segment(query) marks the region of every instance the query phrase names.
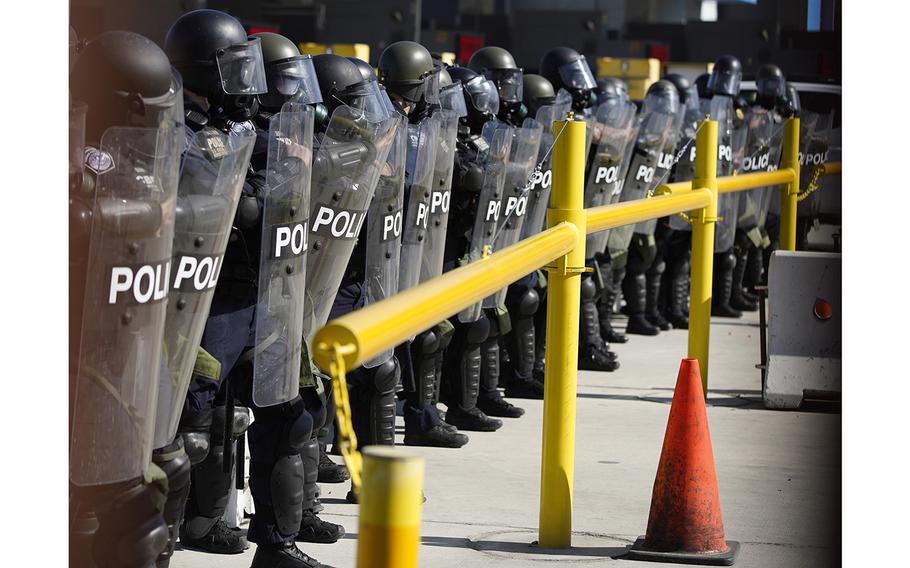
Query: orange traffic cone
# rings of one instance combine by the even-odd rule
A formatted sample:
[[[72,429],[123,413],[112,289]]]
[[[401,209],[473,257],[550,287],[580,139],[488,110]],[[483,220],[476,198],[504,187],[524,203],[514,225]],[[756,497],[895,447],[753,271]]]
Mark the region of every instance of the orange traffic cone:
[[[699,368],[697,359],[683,359],[677,380],[653,491],[646,535],[638,539],[630,550],[628,557],[632,559],[707,565],[732,565],[739,548],[739,543],[725,540],[714,462]]]

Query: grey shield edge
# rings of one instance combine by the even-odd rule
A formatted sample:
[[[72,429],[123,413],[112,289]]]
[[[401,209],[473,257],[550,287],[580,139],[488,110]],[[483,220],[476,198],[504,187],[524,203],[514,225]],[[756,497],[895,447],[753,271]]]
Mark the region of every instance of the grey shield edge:
[[[597,145],[586,184],[584,197],[586,209],[615,203],[621,196],[623,184],[628,170],[639,126],[635,122],[636,108],[633,102],[609,101],[598,106],[598,117],[595,135]],[[603,231],[586,236],[586,256],[591,259],[595,254],[604,252],[610,231]]]
[[[407,129],[408,148],[406,166],[406,201],[401,251],[401,267],[399,277],[399,290],[406,290],[418,284],[428,228],[432,189],[441,120],[439,113],[435,113],[416,124],[408,124]]]
[[[364,284],[364,293],[365,305],[370,305],[397,293],[399,281],[399,264],[401,249],[405,180],[405,165],[407,149],[407,130],[405,125],[406,119],[402,116],[399,121],[395,136],[377,184],[374,197],[369,207],[367,218],[366,262]],[[394,351],[390,349],[381,353],[371,360],[364,362],[364,367],[373,368],[389,360]]]
[[[307,280],[303,330],[308,346],[312,349],[312,337],[326,322],[374,193],[382,167],[386,160],[399,122],[393,115],[378,119],[372,115],[347,106],[340,106],[334,111],[326,132],[319,139],[314,158],[310,211],[310,246],[307,257]]]
[[[171,283],[164,334],[164,362],[161,366],[154,448],[164,447],[174,439],[199,346],[221,268],[234,215],[243,185],[255,139],[252,132],[241,135],[226,135],[213,129],[205,129],[194,135],[184,154],[178,187],[172,258]]]
[[[519,129],[514,127],[503,187],[501,213],[492,242],[492,252],[500,251],[516,243],[520,237],[527,210],[530,180],[540,145],[543,127],[536,119],[526,118]],[[503,287],[496,293],[484,299],[483,306],[487,308],[503,307],[508,287]]]
[[[308,220],[311,177],[314,112],[310,106],[287,102],[280,112],[270,119],[266,182],[262,195],[262,233],[260,257],[258,297],[255,319],[256,326],[253,362],[253,401],[257,406],[266,407],[289,401],[298,394],[302,348],[308,241]]]
[[[734,152],[734,110],[732,98],[718,95],[707,101],[708,111],[712,119],[718,121],[718,144],[717,177],[723,177],[732,175],[734,170],[733,156]],[[718,195],[718,219],[715,224],[715,253],[722,253],[730,250],[734,242],[737,223],[739,204],[739,192],[722,194]]]
[[[100,150],[111,157],[113,165],[97,178],[92,214],[81,332],[76,364],[70,444],[70,479],[77,486],[93,486],[117,483],[140,477],[151,459],[169,279],[180,150],[183,144],[183,126],[174,124],[160,128],[109,128],[102,137]]]
[[[477,202],[477,207],[466,261],[471,262],[479,262],[492,247],[492,241],[501,212],[503,188],[505,181],[506,167],[510,154],[513,127],[501,122],[491,121],[484,125],[482,136],[490,148],[478,155],[477,160],[483,172],[483,180]],[[459,322],[467,323],[476,321],[481,317],[483,304],[482,300],[458,313]]]

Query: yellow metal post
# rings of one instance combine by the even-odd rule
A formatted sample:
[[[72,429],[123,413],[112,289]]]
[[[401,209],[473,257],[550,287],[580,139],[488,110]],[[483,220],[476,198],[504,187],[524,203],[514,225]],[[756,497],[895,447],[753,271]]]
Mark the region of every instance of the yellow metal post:
[[[399,448],[384,446],[372,446],[364,449],[363,486],[360,493],[360,507],[357,558],[357,568],[416,568],[418,564],[422,495],[424,472],[424,460]]]
[[[799,156],[799,142],[800,120],[796,118],[791,118],[784,124],[784,134],[780,169],[789,168],[794,171],[794,176],[791,182],[780,186],[781,198],[779,243],[781,250],[792,251],[796,249],[797,196],[799,192],[800,171]]]
[[[566,220],[579,228],[575,247],[548,269],[548,292],[541,487],[539,522],[539,546],[545,548],[566,548],[571,546],[576,408],[580,283],[585,264],[586,213],[583,208],[586,122],[567,120],[553,123],[554,136],[558,136],[553,153],[553,185],[547,217],[550,228]]]
[[[716,174],[718,150],[717,146],[718,130],[717,122],[708,120],[703,123],[697,132],[694,188],[710,190],[711,198],[709,205],[698,211],[692,218],[692,247],[688,345],[688,357],[698,359],[705,396],[707,395],[708,370],[713,271],[715,222],[717,215],[717,179]]]

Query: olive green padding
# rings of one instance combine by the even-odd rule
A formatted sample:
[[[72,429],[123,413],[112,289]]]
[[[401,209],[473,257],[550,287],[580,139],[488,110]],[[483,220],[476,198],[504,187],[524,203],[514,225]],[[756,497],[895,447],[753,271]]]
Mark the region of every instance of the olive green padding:
[[[541,269],[537,270],[538,279],[538,283],[537,287],[542,290],[547,288],[547,284],[548,284],[546,275],[546,271]]]
[[[310,387],[318,387],[315,377],[312,371],[311,362],[306,341],[301,341],[301,361],[299,379],[299,385],[301,388]]]
[[[151,486],[154,490],[152,497],[153,505],[159,513],[163,513],[169,490],[169,484],[167,474],[157,465],[153,463],[149,463],[143,473],[143,481],[144,485]]]
[[[387,85],[402,84],[412,84],[420,82],[423,76],[435,67],[430,53],[423,45],[410,41],[400,41],[391,44],[383,50],[380,56],[378,66],[380,82]]]
[[[197,347],[197,356],[195,360],[193,371],[193,375],[202,377],[216,382],[220,381],[221,366],[220,362],[216,359],[204,349],[201,347]]]
[[[454,327],[452,323],[448,320],[444,320],[437,324],[433,329],[435,334],[439,337],[444,337],[452,335],[454,331]]]
[[[259,38],[263,57],[263,61],[265,65],[275,62],[299,56],[300,54],[298,47],[293,41],[279,34],[268,32],[259,32],[250,37]]]
[[[498,306],[495,311],[495,315],[499,328],[499,334],[502,336],[508,334],[512,329],[511,321],[508,309],[504,306]]]
[[[481,75],[485,69],[517,69],[518,67],[511,53],[500,47],[492,46],[488,46],[480,49],[473,54],[469,60],[468,67]]]

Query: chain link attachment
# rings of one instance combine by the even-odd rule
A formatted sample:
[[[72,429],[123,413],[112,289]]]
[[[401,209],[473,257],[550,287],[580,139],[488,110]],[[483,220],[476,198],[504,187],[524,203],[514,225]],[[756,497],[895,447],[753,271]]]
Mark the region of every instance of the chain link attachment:
[[[353,352],[354,346],[335,343],[332,347],[332,361],[329,369],[333,387],[333,396],[336,407],[340,451],[345,465],[351,476],[352,489],[355,495],[359,494],[362,479],[363,459],[357,448],[357,441],[351,419],[351,410],[346,379],[346,366],[343,356],[348,353]]]
[[[812,193],[819,189],[818,179],[824,174],[825,169],[825,165],[822,164],[815,167],[812,177],[810,180],[806,189],[797,195],[797,202],[801,202],[808,198]]]

